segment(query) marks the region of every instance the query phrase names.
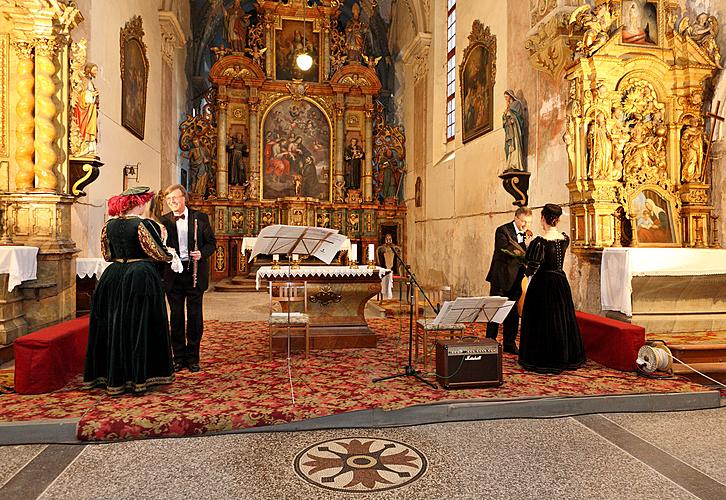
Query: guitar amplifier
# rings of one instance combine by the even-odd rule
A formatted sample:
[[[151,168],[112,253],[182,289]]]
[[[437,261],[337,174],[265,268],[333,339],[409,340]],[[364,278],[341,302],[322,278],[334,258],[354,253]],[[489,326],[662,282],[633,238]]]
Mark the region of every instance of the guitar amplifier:
[[[437,340],[436,345],[436,371],[438,381],[445,389],[499,386],[503,384],[502,365],[502,346],[494,339],[478,339],[469,341]]]

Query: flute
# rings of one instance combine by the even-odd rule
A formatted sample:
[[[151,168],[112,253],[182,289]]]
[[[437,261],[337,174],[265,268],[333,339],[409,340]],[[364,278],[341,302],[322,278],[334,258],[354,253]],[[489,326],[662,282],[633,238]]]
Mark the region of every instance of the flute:
[[[192,257],[193,264],[192,262],[193,287],[196,287],[197,283],[198,265],[198,260],[193,258]],[[194,222],[194,252],[198,251],[198,233],[197,220],[195,217]]]

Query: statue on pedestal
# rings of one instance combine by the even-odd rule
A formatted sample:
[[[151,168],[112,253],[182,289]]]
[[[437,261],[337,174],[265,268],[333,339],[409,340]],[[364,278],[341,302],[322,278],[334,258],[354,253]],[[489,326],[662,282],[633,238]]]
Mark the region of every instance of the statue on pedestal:
[[[352,8],[352,17],[348,22],[346,28],[346,40],[348,49],[347,60],[350,62],[360,63],[364,50],[365,34],[368,28],[368,27],[364,21],[360,19],[360,7],[356,2]]]
[[[194,138],[192,142],[193,146],[189,151],[188,155],[190,163],[191,187],[190,191],[194,194],[203,197],[207,195],[207,189],[209,181],[212,177],[213,170],[212,167],[212,157],[207,147],[198,138]]]
[[[227,164],[229,173],[228,182],[229,185],[244,185],[247,180],[246,163],[245,158],[249,156],[249,150],[242,133],[238,133],[230,138],[226,147],[228,154],[228,160]]]
[[[71,78],[70,76],[71,92],[70,98],[72,111],[71,122],[71,155],[75,157],[88,156],[95,156],[97,149],[98,116],[99,94],[92,79],[97,76],[97,64],[87,63],[86,54],[86,40],[81,41],[72,45]]]
[[[220,2],[224,13],[225,38],[231,48],[235,52],[244,52],[247,42],[247,34],[250,23],[251,16],[245,12],[239,0],[234,0],[233,6],[229,10],[225,8],[224,3]]]
[[[680,143],[681,153],[681,175],[684,183],[695,182],[702,182],[703,178],[703,148],[704,144],[702,128],[700,126],[698,118],[692,117],[682,131]]]
[[[527,112],[523,102],[516,97],[513,91],[507,90],[504,95],[505,96],[506,108],[502,117],[505,134],[505,155],[507,162],[507,170],[526,170],[526,166],[527,152],[526,148],[527,140]]]

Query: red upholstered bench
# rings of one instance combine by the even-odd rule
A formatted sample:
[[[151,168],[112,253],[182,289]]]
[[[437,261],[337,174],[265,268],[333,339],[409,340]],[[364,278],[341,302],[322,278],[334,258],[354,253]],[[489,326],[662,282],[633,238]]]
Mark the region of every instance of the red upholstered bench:
[[[577,311],[576,316],[587,357],[607,367],[623,371],[636,371],[636,361],[638,350],[645,344],[645,329],[640,326],[596,315]]]
[[[89,325],[89,317],[85,316],[47,327],[16,339],[13,344],[15,360],[15,391],[20,394],[36,394],[49,392],[62,388],[74,377],[83,371],[84,367]]]

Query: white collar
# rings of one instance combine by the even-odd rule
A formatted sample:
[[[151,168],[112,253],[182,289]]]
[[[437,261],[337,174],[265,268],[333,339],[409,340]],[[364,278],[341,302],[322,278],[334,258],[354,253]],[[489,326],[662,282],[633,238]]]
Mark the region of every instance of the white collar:
[[[512,223],[514,226],[515,230],[515,234],[519,235],[524,233],[524,231],[520,231],[520,230],[517,226],[515,221],[512,222]]]
[[[172,215],[175,217],[179,217],[182,215],[184,216],[184,220],[187,220],[188,218],[188,214],[189,212],[188,207],[185,206],[185,209],[183,213],[178,215],[172,211]]]

